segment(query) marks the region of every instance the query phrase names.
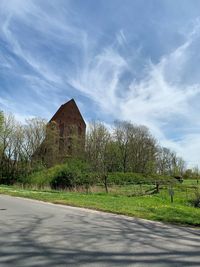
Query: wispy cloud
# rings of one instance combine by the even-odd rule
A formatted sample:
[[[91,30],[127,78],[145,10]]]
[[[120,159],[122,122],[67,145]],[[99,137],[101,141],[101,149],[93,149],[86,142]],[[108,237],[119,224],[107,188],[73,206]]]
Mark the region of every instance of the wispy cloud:
[[[113,112],[117,108],[118,104],[116,92],[121,74],[125,71],[128,70],[128,66],[126,60],[110,47],[108,47],[99,54],[89,59],[86,63],[82,68],[78,68],[76,74],[69,79],[69,83],[75,88],[79,90],[83,93],[88,95],[92,99],[98,103],[102,109],[106,112]]]
[[[123,30],[122,28],[116,35],[116,38],[119,44],[123,46],[123,45],[127,44],[127,40]]]
[[[27,116],[40,115],[48,118],[62,102],[71,96],[76,95],[81,106],[87,116],[86,120],[93,119],[95,113],[107,123],[111,123],[111,118],[130,120],[135,123],[147,125],[163,145],[169,146],[185,157],[189,162],[200,162],[198,154],[199,147],[194,144],[200,141],[200,129],[198,100],[200,100],[200,79],[198,73],[197,54],[200,41],[200,20],[195,17],[189,17],[187,23],[173,33],[173,39],[178,38],[171,46],[167,43],[172,29],[159,39],[160,29],[163,21],[163,29],[168,29],[163,18],[152,18],[152,14],[145,13],[147,25],[137,13],[138,4],[127,1],[131,8],[126,9],[123,4],[116,14],[116,18],[105,12],[104,5],[99,3],[99,11],[104,19],[99,24],[88,5],[88,14],[83,7],[78,8],[74,1],[49,1],[13,0],[8,1],[2,0],[0,4],[0,74],[2,78],[0,84],[0,104],[2,108],[14,112],[22,120]],[[161,14],[166,6],[159,5]],[[135,17],[133,21],[132,11]],[[157,42],[152,38],[157,38]]]
[[[157,64],[150,62],[145,66],[145,70],[146,76],[138,82],[132,76],[132,81],[126,89],[120,82],[121,76],[125,73],[131,71],[131,67],[129,60],[121,55],[118,51],[110,47],[103,50],[103,52],[90,59],[89,64],[78,70],[78,74],[74,75],[70,81],[73,87],[88,95],[97,102],[103,111],[113,115],[114,117],[132,121],[139,124],[144,124],[150,127],[163,145],[169,146],[185,157],[190,162],[200,161],[199,153],[186,153],[189,150],[195,149],[195,142],[200,139],[200,134],[195,136],[194,141],[191,134],[185,133],[187,128],[191,125],[196,125],[200,132],[200,125],[197,116],[193,116],[195,112],[191,104],[192,99],[200,96],[200,83],[184,84],[183,80],[184,69],[190,59],[190,51],[193,44],[199,36],[199,24],[194,26],[194,29],[187,34],[185,42],[170,53],[163,56]],[[179,125],[179,141],[167,135],[171,128],[176,127],[177,122]],[[116,35],[117,41],[122,45],[125,39],[120,33]],[[117,92],[122,91],[120,98]],[[131,62],[133,67],[135,62]],[[166,129],[166,124],[169,129]]]

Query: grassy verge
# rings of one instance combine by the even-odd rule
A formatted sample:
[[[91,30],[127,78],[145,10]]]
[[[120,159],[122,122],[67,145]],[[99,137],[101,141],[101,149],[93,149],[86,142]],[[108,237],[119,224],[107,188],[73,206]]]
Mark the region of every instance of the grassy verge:
[[[142,218],[159,221],[200,226],[200,209],[189,206],[188,202],[181,196],[184,195],[180,192],[175,195],[174,203],[171,203],[167,192],[163,191],[160,194],[144,196],[130,197],[123,195],[99,193],[92,193],[88,194],[84,193],[68,192],[49,191],[27,190],[11,186],[0,186],[0,194],[9,194],[7,195],[22,197],[40,200],[59,204],[70,205],[80,207],[84,207],[98,210]]]

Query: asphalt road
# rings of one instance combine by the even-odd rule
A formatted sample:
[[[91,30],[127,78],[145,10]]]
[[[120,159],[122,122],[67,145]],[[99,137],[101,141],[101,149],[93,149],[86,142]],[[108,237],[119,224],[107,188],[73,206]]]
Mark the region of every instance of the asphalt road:
[[[183,227],[179,227],[145,220],[126,217],[99,212],[78,208],[49,204],[37,201],[28,200],[0,195],[0,267],[9,266],[18,267],[59,266],[200,266],[200,230]]]

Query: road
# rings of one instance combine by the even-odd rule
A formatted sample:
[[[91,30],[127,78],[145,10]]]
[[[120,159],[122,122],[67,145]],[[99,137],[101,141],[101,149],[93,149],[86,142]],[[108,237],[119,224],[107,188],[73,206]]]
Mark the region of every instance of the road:
[[[174,226],[145,220],[132,218],[84,209],[45,203],[37,201],[0,195],[0,267],[6,267],[11,266],[16,267],[59,266],[200,266],[200,230],[191,228]]]

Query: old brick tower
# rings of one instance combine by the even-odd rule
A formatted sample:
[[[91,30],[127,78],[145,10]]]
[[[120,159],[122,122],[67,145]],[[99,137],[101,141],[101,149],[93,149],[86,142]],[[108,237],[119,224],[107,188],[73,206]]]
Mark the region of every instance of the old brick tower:
[[[77,136],[81,138],[85,138],[86,125],[84,120],[73,98],[71,100],[60,106],[60,107],[50,120],[50,122],[54,122],[58,125],[60,138],[64,138],[67,143],[67,139],[72,133],[77,135]]]
[[[60,150],[63,150],[63,148],[70,153],[72,152],[72,139],[75,138],[83,143],[85,139],[85,137],[86,125],[84,120],[74,99],[71,99],[71,100],[60,106],[60,107],[50,120],[50,123],[55,122],[58,128],[59,134],[59,139],[60,137],[59,144]]]
[[[55,164],[63,162],[67,157],[76,156],[80,156],[82,152],[84,152],[85,139],[86,125],[84,120],[73,98],[71,100],[60,106],[60,107],[50,120],[47,126],[46,137],[40,148],[34,155],[34,157],[39,157],[45,164],[45,165],[49,167]]]

